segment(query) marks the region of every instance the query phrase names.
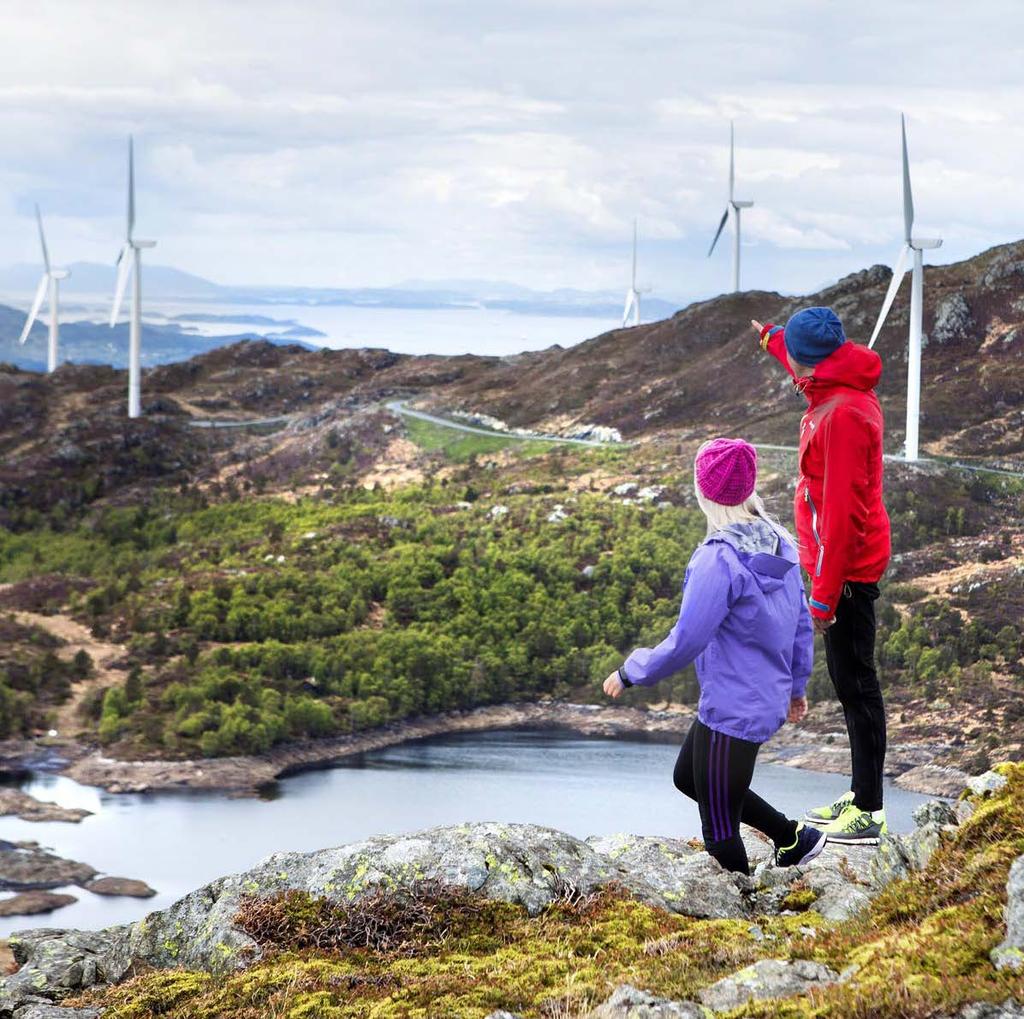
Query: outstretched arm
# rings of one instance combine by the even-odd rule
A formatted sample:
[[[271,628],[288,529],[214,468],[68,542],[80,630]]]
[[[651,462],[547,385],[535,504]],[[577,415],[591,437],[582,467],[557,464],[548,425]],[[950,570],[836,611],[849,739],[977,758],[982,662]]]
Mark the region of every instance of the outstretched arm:
[[[732,600],[732,574],[724,560],[724,549],[712,545],[701,545],[691,560],[684,583],[683,594],[678,620],[669,635],[655,648],[637,648],[627,659],[620,671],[631,685],[650,686],[691,664],[708,644],[728,613]]]
[[[769,353],[777,359],[792,378],[796,378],[788,358],[784,340],[784,331],[783,327],[767,323],[762,324],[756,320],[751,320],[751,327],[758,336],[761,348]]]

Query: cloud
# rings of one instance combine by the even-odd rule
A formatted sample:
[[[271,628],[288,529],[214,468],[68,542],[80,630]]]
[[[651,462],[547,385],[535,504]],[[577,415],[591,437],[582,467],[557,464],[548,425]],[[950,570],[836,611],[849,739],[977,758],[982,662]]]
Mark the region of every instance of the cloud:
[[[61,261],[109,258],[123,230],[124,138],[138,135],[140,229],[160,240],[160,260],[225,281],[360,285],[414,277],[501,277],[536,286],[620,286],[634,218],[639,218],[644,275],[663,296],[696,297],[726,283],[725,264],[704,255],[726,195],[728,119],[736,119],[738,194],[757,202],[745,219],[749,285],[794,291],[891,256],[899,238],[898,111],[908,112],[915,193],[921,229],[944,235],[946,260],[1019,235],[1024,200],[1011,177],[1024,154],[1024,67],[1018,42],[1024,16],[1016,3],[986,0],[965,16],[958,5],[865,1],[852,8],[803,0],[685,6],[669,0],[504,0],[484,5],[465,0],[370,2],[179,0],[172,6],[115,0],[42,0],[29,17],[12,5],[0,10],[0,125],[6,144],[0,180],[0,262],[36,258],[29,211],[40,200]]]

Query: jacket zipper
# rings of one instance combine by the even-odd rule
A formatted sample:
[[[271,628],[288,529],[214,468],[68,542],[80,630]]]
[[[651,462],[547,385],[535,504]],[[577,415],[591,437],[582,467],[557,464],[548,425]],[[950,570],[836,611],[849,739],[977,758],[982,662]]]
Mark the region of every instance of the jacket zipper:
[[[811,512],[811,528],[814,539],[818,547],[818,552],[815,577],[820,577],[822,569],[825,547],[820,538],[818,527],[818,516],[816,508],[809,492],[809,487],[805,479],[805,502],[809,505]]]

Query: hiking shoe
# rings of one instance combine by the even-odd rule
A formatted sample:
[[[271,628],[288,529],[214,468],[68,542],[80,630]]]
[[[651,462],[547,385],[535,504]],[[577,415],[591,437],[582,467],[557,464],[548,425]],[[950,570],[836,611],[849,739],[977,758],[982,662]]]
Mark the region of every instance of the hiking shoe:
[[[779,867],[796,866],[808,863],[820,854],[824,848],[827,840],[826,834],[822,831],[798,822],[796,830],[796,836],[792,845],[785,847],[776,847],[774,855],[775,865]]]
[[[804,820],[812,824],[821,825],[827,825],[838,819],[845,809],[852,804],[854,793],[851,791],[846,793],[830,805],[811,809],[806,812]]]
[[[854,844],[878,844],[881,836],[887,832],[884,809],[872,812],[861,810],[851,803],[839,818],[823,829],[829,843]]]

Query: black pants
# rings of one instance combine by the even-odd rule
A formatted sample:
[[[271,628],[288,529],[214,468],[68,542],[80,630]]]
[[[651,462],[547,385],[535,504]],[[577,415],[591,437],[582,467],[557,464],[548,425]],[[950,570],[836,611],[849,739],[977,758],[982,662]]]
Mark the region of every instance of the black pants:
[[[791,845],[795,837],[796,824],[749,789],[760,744],[720,734],[696,719],[686,737],[676,762],[673,778],[676,788],[698,803],[705,845],[709,853],[727,870],[749,873],[747,854],[740,835],[740,821],[760,830],[780,846]]]
[[[835,623],[825,632],[824,639],[828,670],[838,698],[844,710],[851,748],[854,803],[862,810],[881,810],[883,803],[882,781],[886,748],[886,724],[884,704],[874,660],[876,632],[875,603],[880,594],[877,584],[847,582],[836,610]]]

